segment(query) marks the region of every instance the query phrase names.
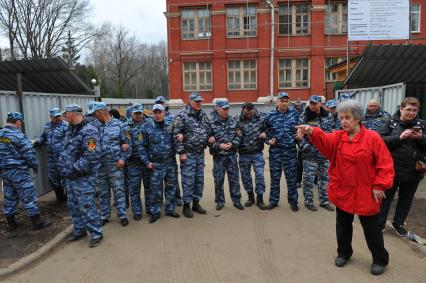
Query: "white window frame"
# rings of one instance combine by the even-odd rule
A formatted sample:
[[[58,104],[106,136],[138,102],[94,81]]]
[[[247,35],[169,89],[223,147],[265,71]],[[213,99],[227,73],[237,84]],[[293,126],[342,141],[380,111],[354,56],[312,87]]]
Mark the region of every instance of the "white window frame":
[[[287,89],[291,88],[296,89],[301,89],[310,88],[310,58],[280,58],[278,64],[278,89]],[[307,80],[297,80],[298,72],[302,71],[302,78],[304,69],[307,71]],[[302,61],[307,63],[307,67],[298,68],[297,63]],[[286,80],[286,75],[290,72],[290,80]],[[288,59],[290,62],[290,68],[285,64]],[[302,85],[305,81],[307,85]]]
[[[420,33],[421,31],[421,5],[419,4],[413,4],[411,5],[410,14],[410,32],[413,33]],[[416,15],[417,17],[418,22],[417,23],[417,28],[416,30],[412,29],[413,20],[413,16]],[[418,9],[417,11],[413,11],[413,7],[416,6],[418,7]]]
[[[186,8],[181,10],[181,36],[182,40],[206,39],[211,38],[211,14],[209,9],[205,7],[201,8]],[[194,28],[193,32],[184,30],[184,23],[186,20],[189,24],[192,19]],[[193,12],[193,17],[184,17],[184,12]],[[207,11],[208,16],[201,17],[198,13],[199,11],[203,12]],[[200,20],[203,21],[203,25],[200,27]],[[185,35],[193,35],[192,37]]]
[[[324,61],[324,67],[325,65],[324,72],[324,78],[325,82],[333,82],[337,81],[337,74],[332,74],[328,69],[328,67],[332,66],[346,60],[346,58],[342,57],[326,57]],[[333,60],[336,62],[329,63],[329,62]]]
[[[257,59],[249,59],[247,60],[228,60],[228,68],[227,74],[228,86],[228,90],[232,91],[233,90],[257,90]],[[235,66],[231,67],[231,64],[239,64],[239,66]],[[254,61],[254,68],[251,66]],[[244,65],[248,63],[248,68]],[[246,81],[246,74],[248,78],[248,81]]]
[[[184,62],[182,68],[183,66],[183,85],[184,91],[212,91],[213,74],[212,73],[212,61],[201,61],[199,62]],[[189,76],[190,81],[188,85],[186,82],[186,77],[187,73]],[[195,68],[186,69],[186,66],[190,65]],[[205,68],[201,69],[200,65],[205,64]],[[210,82],[208,82],[208,77],[210,77]],[[195,78],[193,77],[195,73]],[[209,68],[207,67],[209,64]]]
[[[279,35],[288,36],[290,36],[309,35],[311,31],[310,30],[311,15],[309,7],[309,4],[304,3],[306,4],[296,4],[288,5],[284,4],[279,6],[279,18],[278,16],[279,23],[279,27],[278,31]],[[306,13],[297,13],[297,6],[306,6],[307,8],[307,17],[308,17],[307,24],[307,31],[305,32],[298,32],[298,29],[303,30],[302,26],[298,28],[297,17],[300,16],[302,17],[301,25],[305,24],[307,22],[303,21],[303,17]],[[287,33],[283,32],[281,32],[281,28],[286,26],[287,25],[291,25],[291,32]],[[283,17],[287,15],[291,17],[291,23],[281,22],[281,17]],[[286,14],[283,10],[283,9],[288,7],[290,11],[290,14]]]
[[[257,7],[254,5],[241,5],[239,6],[230,6],[226,8],[226,32],[227,38],[255,37],[257,36]],[[234,19],[233,24],[236,19],[238,22],[238,27],[234,28],[234,24],[229,26],[228,21],[230,19]],[[239,15],[230,15],[230,9],[239,9]],[[250,8],[254,8],[254,15],[246,15]],[[249,28],[246,28],[245,18],[248,18],[249,24]],[[252,21],[254,21],[254,29],[250,28],[253,24]],[[254,35],[249,33],[254,32]]]
[[[331,2],[331,8],[327,3],[326,7],[325,16],[325,34],[330,35],[338,35],[347,34],[348,28],[347,24],[348,18],[348,3],[346,2]],[[337,14],[337,22],[331,21],[332,17],[333,19],[333,14]],[[337,12],[333,12],[332,9],[333,5],[337,5]],[[344,6],[346,6],[346,20],[344,20]],[[331,27],[328,29],[329,25]]]

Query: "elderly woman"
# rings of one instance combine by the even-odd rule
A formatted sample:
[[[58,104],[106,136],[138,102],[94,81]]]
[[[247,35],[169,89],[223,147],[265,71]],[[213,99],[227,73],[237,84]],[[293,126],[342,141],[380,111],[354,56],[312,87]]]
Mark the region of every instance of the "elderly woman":
[[[426,150],[426,140],[425,121],[417,118],[417,114],[420,108],[420,103],[415,97],[407,97],[401,102],[400,109],[394,114],[392,119],[387,121],[378,131],[392,155],[395,167],[395,177],[393,186],[391,190],[386,191],[386,198],[382,204],[379,216],[379,224],[384,230],[390,206],[397,191],[398,191],[398,199],[395,212],[392,223],[392,227],[399,236],[406,236],[407,232],[404,227],[404,222],[407,217],[415,194],[420,181],[424,176],[424,171],[420,171],[416,170],[416,161],[424,161]]]
[[[370,272],[375,275],[382,274],[389,260],[389,256],[384,246],[383,236],[378,223],[378,215],[382,198],[386,195],[384,191],[392,186],[394,175],[394,171],[392,158],[382,138],[374,131],[366,129],[361,123],[363,110],[360,104],[352,100],[346,100],[339,105],[337,109],[342,129],[329,133],[325,133],[318,127],[313,127],[306,125],[297,126],[299,139],[302,135],[308,135],[311,141],[319,150],[323,156],[330,160],[328,194],[330,200],[336,207],[336,231],[338,248],[335,265],[342,268],[348,261],[353,253],[351,242],[353,231],[352,223],[355,214],[359,215],[368,247],[372,254],[373,262]]]

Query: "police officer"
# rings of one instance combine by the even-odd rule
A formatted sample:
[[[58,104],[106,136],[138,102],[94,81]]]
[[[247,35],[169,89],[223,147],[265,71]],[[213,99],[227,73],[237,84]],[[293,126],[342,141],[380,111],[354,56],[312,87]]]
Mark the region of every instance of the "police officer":
[[[269,203],[266,209],[272,209],[277,206],[280,198],[280,182],[282,171],[284,170],[288,191],[288,201],[292,210],[296,212],[298,209],[297,202],[298,198],[296,173],[297,167],[297,154],[295,136],[295,127],[298,123],[298,118],[299,112],[293,108],[289,107],[289,94],[282,92],[277,94],[277,108],[266,114],[267,129],[267,142],[270,146],[269,153],[271,181],[271,189]]]
[[[111,216],[111,189],[113,192],[118,217],[122,226],[128,226],[128,220],[126,214],[126,202],[124,184],[123,168],[127,160],[131,154],[130,142],[130,138],[124,124],[109,115],[105,102],[96,102],[90,105],[88,113],[93,113],[96,120],[94,123],[99,129],[101,142],[101,167],[98,176],[98,186],[100,194],[101,221],[102,225],[108,223]]]
[[[243,104],[241,113],[236,117],[238,132],[240,135],[240,143],[238,147],[239,159],[239,166],[243,185],[248,195],[248,199],[244,206],[249,207],[255,203],[255,199],[251,174],[251,167],[253,167],[255,175],[255,191],[257,196],[256,203],[258,207],[262,210],[266,209],[263,199],[263,193],[265,192],[264,169],[265,163],[263,155],[264,141],[266,137],[266,127],[264,119],[254,107],[253,103],[248,102]]]
[[[163,96],[158,96],[155,100],[155,104],[160,104],[164,106],[165,110],[165,115],[164,119],[168,122],[169,122],[173,123],[175,118],[175,114],[174,116],[169,110],[169,106],[166,105],[166,98]],[[176,169],[176,205],[178,206],[182,206],[183,204],[181,195],[180,190],[180,188],[178,180],[178,168],[176,160],[176,158],[175,157]]]
[[[73,104],[65,106],[65,111],[66,119],[69,125],[63,150],[59,157],[58,162],[59,169],[62,176],[66,177],[67,195],[68,206],[70,210],[74,229],[73,234],[66,239],[66,243],[70,243],[82,239],[87,235],[87,231],[91,233],[90,247],[95,247],[99,245],[103,237],[103,229],[100,222],[99,212],[96,206],[95,197],[96,189],[95,189],[97,173],[99,169],[101,160],[100,135],[96,126],[83,117],[82,109],[79,105]]]
[[[372,99],[368,104],[365,113],[364,119],[362,122],[364,126],[368,129],[376,131],[383,125],[386,120],[390,120],[391,119],[391,115],[387,112],[381,109],[380,105],[377,101],[376,99]]]
[[[23,117],[21,113],[17,112],[9,112],[7,115],[7,124],[0,131],[0,172],[3,179],[4,200],[3,205],[3,211],[7,219],[9,231],[17,230],[18,225],[15,220],[14,216],[17,210],[20,199],[29,217],[30,217],[35,230],[41,229],[49,226],[53,223],[43,221],[40,216],[40,211],[37,204],[37,197],[36,193],[29,170],[31,167],[36,175],[38,171],[38,163],[35,152],[30,140],[20,131],[23,121]]]
[[[240,139],[237,133],[237,121],[229,116],[229,103],[226,101],[219,101],[217,104],[217,117],[211,120],[212,133],[215,138],[215,143],[209,144],[210,152],[213,156],[213,174],[215,186],[215,194],[216,210],[221,210],[224,206],[225,202],[224,189],[224,183],[225,173],[227,173],[230,194],[233,206],[240,210],[244,210],[244,207],[241,203],[241,197],[239,179],[239,175],[236,152],[239,144],[240,144]]]
[[[50,119],[51,121],[45,124],[43,132],[38,140],[37,140],[32,144],[36,147],[47,145],[48,157],[48,178],[50,186],[53,188],[56,195],[57,200],[60,202],[66,201],[66,196],[65,179],[59,174],[58,167],[58,159],[60,154],[63,150],[65,139],[66,134],[68,127],[68,123],[62,120],[62,114],[59,108],[52,108],[49,112]]]
[[[204,182],[204,169],[205,165],[204,158],[204,150],[207,146],[209,142],[213,144],[214,140],[212,137],[211,125],[206,113],[202,109],[202,98],[199,93],[195,92],[189,96],[189,102],[181,112],[177,116],[174,123],[174,135],[177,139],[179,135],[183,136],[183,141],[178,140],[175,144],[175,148],[180,157],[183,195],[183,203],[184,201],[183,213],[186,218],[193,218],[193,211],[202,214],[207,214],[206,210],[201,207],[199,203],[202,197]],[[190,208],[190,202],[193,202],[192,211]]]
[[[336,109],[338,105],[338,101],[334,99],[333,99],[326,101],[326,109],[332,116],[334,124],[334,130],[339,130],[341,129],[340,125],[340,121],[338,117],[338,114]]]
[[[173,125],[171,121],[165,119],[165,109],[163,105],[156,103],[153,107],[153,119],[144,125],[142,132],[143,136],[142,142],[143,146],[140,147],[140,153],[142,161],[147,168],[151,170],[151,182],[150,211],[151,215],[149,223],[155,223],[160,217],[160,209],[162,201],[162,186],[164,181],[164,188],[166,199],[165,215],[175,218],[180,218],[179,214],[175,212],[176,200],[176,177],[175,154],[173,146],[174,141],[173,130]]]
[[[319,194],[320,206],[330,211],[334,211],[334,208],[330,205],[327,194],[328,176],[329,161],[319,153],[319,152],[309,141],[307,137],[301,140],[299,146],[303,155],[303,190],[305,201],[305,206],[312,211],[316,211],[317,209],[313,202],[313,193],[312,191],[316,176]],[[321,97],[316,95],[312,95],[309,100],[309,105],[300,116],[299,123],[303,125],[307,125],[319,127],[325,132],[331,132],[334,128],[334,123],[332,115],[323,108],[321,102]]]
[[[146,212],[149,213],[150,205],[149,206],[150,200],[149,200],[151,192],[150,185],[150,170],[144,166],[140,157],[140,147],[142,144],[143,139],[142,130],[143,126],[151,120],[151,118],[145,115],[142,104],[134,104],[132,110],[132,117],[126,124],[127,130],[130,134],[131,138],[131,144],[132,152],[127,164],[127,170],[129,190],[131,206],[134,220],[138,221],[141,220],[143,209],[140,195],[141,193],[141,183],[143,179]]]

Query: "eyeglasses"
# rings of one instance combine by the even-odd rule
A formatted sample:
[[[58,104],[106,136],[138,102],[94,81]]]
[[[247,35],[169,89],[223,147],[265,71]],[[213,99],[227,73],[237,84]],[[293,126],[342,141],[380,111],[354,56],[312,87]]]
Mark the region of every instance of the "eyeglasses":
[[[417,113],[418,111],[418,109],[405,108],[401,110],[412,113]]]

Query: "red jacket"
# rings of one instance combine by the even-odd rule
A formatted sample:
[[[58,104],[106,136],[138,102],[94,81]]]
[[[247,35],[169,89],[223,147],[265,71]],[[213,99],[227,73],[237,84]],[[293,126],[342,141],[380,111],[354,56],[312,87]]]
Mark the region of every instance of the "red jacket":
[[[342,130],[329,133],[324,133],[320,128],[315,127],[313,133],[310,138],[311,142],[317,147],[323,156],[330,160],[329,174],[328,195],[330,201],[343,211],[364,216],[374,215],[379,212],[381,201],[376,203],[373,194],[373,188],[380,190],[390,189],[393,185],[394,173],[393,159],[381,137],[375,131],[369,130],[361,126],[361,131],[350,141],[347,133]]]

